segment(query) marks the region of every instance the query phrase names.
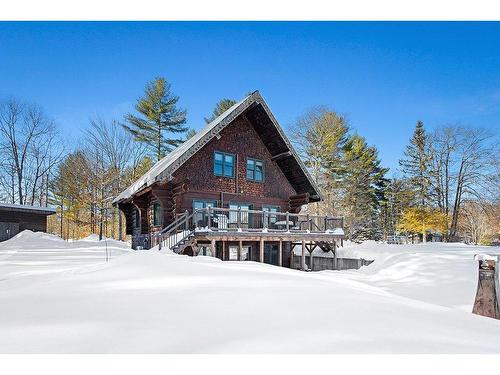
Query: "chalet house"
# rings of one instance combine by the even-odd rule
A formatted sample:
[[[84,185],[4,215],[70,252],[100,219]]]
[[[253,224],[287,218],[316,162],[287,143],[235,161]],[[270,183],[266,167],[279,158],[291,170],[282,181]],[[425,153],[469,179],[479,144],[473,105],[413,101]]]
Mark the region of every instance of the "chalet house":
[[[302,206],[322,199],[321,193],[312,179],[261,95],[256,91],[233,106],[184,143],[154,165],[152,169],[114,199],[113,203],[123,212],[126,218],[126,233],[132,236],[132,248],[137,249],[147,249],[157,245],[161,249],[167,248],[181,254],[215,256],[223,260],[251,260],[289,267],[293,264],[291,255],[294,247],[300,244],[311,252],[318,247],[327,252],[334,252],[343,239],[342,218],[300,214]],[[305,250],[302,254],[301,268],[305,268]]]
[[[0,242],[7,240],[13,237],[23,230],[28,230],[46,232],[47,228],[47,216],[55,214],[55,210],[53,208],[14,204],[0,203]]]

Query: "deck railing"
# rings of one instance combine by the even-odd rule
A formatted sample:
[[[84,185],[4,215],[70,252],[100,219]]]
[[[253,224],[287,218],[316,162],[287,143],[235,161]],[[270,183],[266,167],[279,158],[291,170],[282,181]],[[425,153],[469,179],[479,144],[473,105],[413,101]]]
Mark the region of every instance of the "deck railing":
[[[177,219],[161,231],[153,235],[151,239],[151,246],[159,245],[163,247],[171,248],[185,239],[196,230],[251,232],[260,232],[264,231],[273,232],[312,233],[326,233],[343,227],[343,217],[322,216],[306,214],[299,214],[252,210],[207,207],[202,209],[198,209],[179,215]]]
[[[208,207],[200,210],[195,210],[193,217],[195,228],[206,228],[214,231],[221,230],[228,231],[232,230],[237,231],[260,231],[264,230],[281,232],[280,231],[321,233],[339,228],[343,228],[343,217],[338,217],[320,216],[314,215],[252,210],[221,208]]]

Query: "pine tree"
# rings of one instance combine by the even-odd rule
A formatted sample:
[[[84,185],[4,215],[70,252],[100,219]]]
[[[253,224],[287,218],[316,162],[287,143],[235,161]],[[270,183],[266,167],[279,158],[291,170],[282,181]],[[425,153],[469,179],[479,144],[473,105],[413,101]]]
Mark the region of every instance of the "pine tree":
[[[344,147],[344,154],[339,174],[342,181],[343,198],[342,200],[346,217],[346,222],[350,239],[375,238],[380,238],[381,236],[379,223],[374,227],[375,218],[378,217],[381,204],[385,199],[385,188],[388,182],[385,175],[389,169],[381,167],[381,163],[378,157],[378,152],[375,147],[368,146],[364,138],[358,135],[353,135],[347,141]]]
[[[430,155],[428,141],[423,122],[419,120],[416,125],[414,133],[410,141],[410,143],[406,148],[405,154],[406,158],[399,161],[399,165],[403,167],[403,172],[411,181],[414,184],[417,195],[419,206],[424,207],[429,199],[430,180],[429,173],[431,156]]]
[[[183,126],[186,122],[186,111],[176,108],[179,97],[172,94],[170,90],[170,85],[163,77],[158,77],[154,81],[147,83],[144,96],[138,100],[135,108],[139,114],[139,117],[129,113],[125,117],[127,124],[122,124],[123,127],[133,135],[136,141],[143,142],[153,151],[158,161],[174,148],[184,141],[180,139],[167,138],[164,133],[180,133],[184,132],[188,129]]]
[[[235,100],[225,98],[220,100],[217,104],[210,117],[204,119],[207,124],[208,124],[214,120],[223,113],[237,103]]]
[[[193,137],[193,136],[197,134],[196,130],[195,130],[191,128],[191,129],[188,130],[186,134],[186,140],[188,140]]]

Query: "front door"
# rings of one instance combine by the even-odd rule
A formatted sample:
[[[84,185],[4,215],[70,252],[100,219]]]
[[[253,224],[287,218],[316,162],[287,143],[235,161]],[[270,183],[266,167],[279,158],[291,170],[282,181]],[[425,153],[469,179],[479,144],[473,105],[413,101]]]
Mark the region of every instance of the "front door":
[[[228,205],[230,210],[229,214],[229,218],[228,223],[230,224],[230,228],[237,228],[238,218],[238,214],[237,210],[240,210],[240,228],[249,228],[249,213],[244,211],[248,211],[252,208],[250,204],[236,203],[232,203]]]

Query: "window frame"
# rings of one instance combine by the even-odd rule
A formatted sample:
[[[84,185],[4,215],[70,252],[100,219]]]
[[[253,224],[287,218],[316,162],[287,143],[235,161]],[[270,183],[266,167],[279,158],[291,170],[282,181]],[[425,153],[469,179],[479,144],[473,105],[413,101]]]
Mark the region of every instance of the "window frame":
[[[250,157],[246,157],[245,169],[246,167],[245,174],[246,180],[261,183],[265,181],[265,168],[264,166],[265,164],[263,160]],[[257,165],[258,162],[261,163],[262,169],[262,179],[260,180],[256,179],[256,175]],[[249,178],[248,173],[249,169],[248,168],[248,163],[249,161],[253,161],[253,178]]]
[[[156,200],[151,203],[153,218],[153,223],[152,223],[154,227],[161,227],[163,223],[163,209],[161,203],[157,200]],[[157,223],[156,218],[157,220],[155,207],[159,207],[160,211],[158,221],[159,219],[159,223]]]
[[[213,156],[213,172],[215,176],[220,177],[231,178],[235,178],[235,172],[236,159],[236,155],[231,153],[220,151],[214,151]],[[232,157],[233,163],[232,161],[232,165],[231,176],[229,176],[225,175],[225,171],[226,159],[228,156]],[[218,154],[222,155],[222,169],[221,173],[217,173],[215,169],[216,163],[216,154]]]

